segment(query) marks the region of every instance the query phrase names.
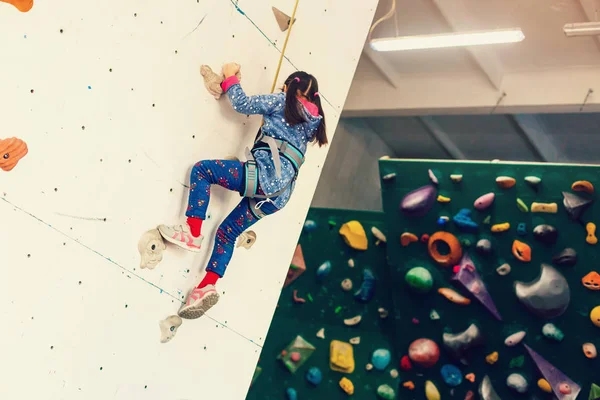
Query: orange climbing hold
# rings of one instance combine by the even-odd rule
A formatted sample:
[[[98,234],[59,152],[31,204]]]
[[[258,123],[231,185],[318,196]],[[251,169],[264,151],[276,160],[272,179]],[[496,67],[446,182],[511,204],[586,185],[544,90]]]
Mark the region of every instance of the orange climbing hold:
[[[429,239],[428,246],[428,251],[433,260],[443,267],[450,267],[458,264],[462,257],[462,248],[458,239],[451,233],[443,231],[435,232]],[[443,255],[439,252],[438,247],[439,242],[445,243],[449,249],[448,253]]]
[[[415,242],[419,240],[417,236],[415,234],[407,232],[404,232],[401,236],[400,242],[401,240],[401,245],[405,247],[409,245],[411,243]]]
[[[465,305],[467,305],[471,303],[470,299],[463,296],[457,292],[452,289],[448,288],[439,288],[438,292],[452,302],[456,304]]]
[[[518,240],[514,240],[512,248],[512,252],[515,257],[519,260],[525,262],[530,262],[531,260],[531,249],[529,245]]]
[[[476,378],[474,373],[470,373],[466,375],[465,374],[465,379],[472,383],[476,381],[475,380]]]
[[[582,284],[587,288],[593,291],[600,291],[600,275],[598,272],[592,271],[582,278]]]
[[[598,243],[598,239],[595,234],[596,232],[596,226],[594,223],[590,222],[586,224],[586,231],[587,233],[586,242],[591,245],[594,245]]]
[[[33,6],[33,0],[0,0],[2,2],[4,2],[12,5],[22,12],[28,12]]]
[[[403,383],[403,387],[407,388],[409,390],[414,390],[415,388],[415,386],[413,382],[411,381],[407,381]]]
[[[11,138],[0,140],[0,169],[7,171],[11,171],[24,156],[28,153],[28,149],[27,144],[22,140],[15,137]]]
[[[582,181],[577,181],[573,183],[571,189],[574,191],[581,192],[585,192],[591,194],[595,193],[594,192],[594,187],[592,183],[591,182],[584,180],[580,180]]]

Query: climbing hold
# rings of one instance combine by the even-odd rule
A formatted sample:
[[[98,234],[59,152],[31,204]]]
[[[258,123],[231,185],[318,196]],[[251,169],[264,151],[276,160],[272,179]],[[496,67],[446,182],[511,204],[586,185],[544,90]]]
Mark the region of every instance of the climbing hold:
[[[592,271],[582,278],[582,282],[584,286],[590,290],[595,291],[599,291],[600,289],[600,275],[598,272]]]
[[[385,175],[381,178],[385,181],[391,180],[395,178],[396,177],[396,173],[390,173]]]
[[[461,231],[472,232],[478,230],[478,224],[471,219],[471,210],[467,209],[462,209],[453,217],[453,221]]]
[[[465,365],[469,365],[466,357],[466,352],[471,349],[478,346],[483,345],[484,341],[480,330],[475,324],[471,324],[465,331],[456,334],[446,333],[443,334],[443,345],[450,355]]]
[[[470,247],[472,243],[470,239],[467,237],[465,237],[461,236],[459,240],[460,244],[464,247]]]
[[[422,338],[414,341],[410,344],[408,351],[408,355],[411,361],[425,368],[431,367],[435,365],[439,359],[440,355],[440,350],[437,344],[433,341],[429,339]]]
[[[457,237],[448,232],[440,231],[435,233],[429,238],[428,249],[429,254],[437,263],[443,267],[449,267],[457,264],[460,260],[462,256],[462,249]],[[439,250],[438,247],[439,242],[443,242],[448,246],[449,250],[447,254],[442,255]]]
[[[428,175],[432,183],[435,183],[433,184],[437,185],[439,184],[439,180],[438,179],[435,175],[433,171],[430,168],[428,171]]]
[[[435,186],[431,185],[427,185],[412,191],[405,195],[400,204],[400,209],[405,215],[413,217],[422,217],[433,207],[437,194],[437,190]]]
[[[541,274],[533,281],[528,283],[520,282],[515,282],[515,293],[520,302],[531,312],[545,319],[549,319],[557,317],[563,314],[566,310],[570,301],[570,289],[567,281],[561,273],[553,267],[546,264],[541,264]]]
[[[357,250],[363,250],[363,251],[368,249],[368,242],[365,231],[363,227],[360,222],[356,221],[350,221],[344,224],[343,224],[338,233],[343,237],[346,244],[350,247]]]
[[[588,181],[584,180],[580,180],[582,181],[577,181],[572,184],[571,188],[573,191],[580,192],[585,192],[589,194],[593,194],[594,192],[594,187],[592,183]]]
[[[437,197],[437,201],[440,203],[447,203],[451,202],[451,199],[452,198],[441,195],[438,195]]]
[[[306,266],[305,261],[303,255],[302,248],[299,243],[296,247],[284,284],[284,288],[288,286],[299,277],[302,273],[306,271]]]
[[[492,245],[489,239],[481,239],[477,242],[476,247],[476,249],[480,255],[490,255],[492,252]]]
[[[238,238],[237,242],[236,247],[242,247],[246,249],[250,249],[256,241],[257,236],[255,232],[253,231],[244,231]]]
[[[354,386],[352,382],[347,378],[343,376],[339,382],[340,389],[341,388],[346,394],[351,395],[355,394],[354,393]]]
[[[462,383],[463,379],[462,373],[459,368],[451,364],[447,364],[442,366],[441,371],[442,378],[447,385],[452,387],[456,387]]]
[[[569,384],[562,382],[559,386],[559,392],[562,394],[571,394],[571,389]]]
[[[588,400],[596,400],[600,399],[600,386],[596,385],[597,384],[592,383],[590,391]]]
[[[294,290],[293,291],[293,300],[295,303],[302,304],[306,302],[306,301],[304,298],[298,297],[298,290],[296,289]]]
[[[323,263],[318,267],[316,272],[317,280],[321,281],[327,277],[330,273],[331,271],[332,265],[330,261],[326,261]]]
[[[316,349],[315,347],[300,336],[297,336],[280,354],[277,358],[281,360],[291,373],[295,373],[310,357]],[[300,360],[296,362],[292,361],[291,355],[295,352],[300,353]]]
[[[550,225],[545,224],[541,224],[536,226],[533,231],[534,238],[539,241],[543,243],[551,245],[555,243],[558,237],[558,233],[557,229]]]
[[[465,395],[465,399],[463,400],[475,400],[475,395],[473,391],[469,390]]]
[[[320,384],[322,380],[322,374],[321,370],[317,367],[312,367],[307,371],[306,376],[306,380],[313,385],[316,386]]]
[[[400,368],[404,371],[408,371],[412,369],[412,365],[409,356],[405,355],[401,358],[400,363]]]
[[[538,387],[543,391],[547,393],[552,393],[552,389],[549,383],[546,379],[542,378],[540,378],[537,383]]]
[[[343,342],[336,340],[332,340],[330,344],[330,368],[335,371],[345,373],[350,373],[354,372],[355,364],[353,352],[353,346],[349,343]]]
[[[161,330],[161,334],[160,343],[166,343],[170,341],[174,337],[176,333],[178,328],[182,325],[182,319],[177,315],[172,315],[159,322],[160,332]]]
[[[141,257],[140,268],[154,269],[162,260],[163,256],[163,252],[166,248],[166,246],[159,231],[155,228],[148,231],[143,234],[138,243],[138,250]]]
[[[541,183],[542,179],[536,176],[526,176],[524,179],[527,183],[535,189],[537,189],[538,185]]]
[[[570,218],[574,220],[578,220],[585,211],[591,204],[593,200],[585,198],[575,194],[566,192],[562,192],[563,196],[563,204]]]
[[[374,227],[372,227],[371,230],[372,234],[376,237],[377,240],[375,244],[376,244],[377,247],[381,242],[385,243],[387,242],[387,238],[386,237],[378,228]]]
[[[600,305],[592,309],[590,313],[590,319],[595,326],[600,327]]]
[[[403,383],[403,387],[407,388],[409,390],[414,390],[415,388],[415,386],[413,382],[411,381],[407,381]]]
[[[511,271],[511,267],[508,263],[504,263],[496,269],[496,271],[499,275],[504,276],[508,275]]]
[[[393,388],[386,384],[382,384],[384,385],[380,385],[377,389],[377,394],[381,399],[390,400],[396,399],[395,398],[395,392]]]
[[[508,387],[514,390],[519,393],[526,393],[528,389],[528,382],[521,374],[513,373],[507,377],[506,383]]]
[[[378,309],[379,316],[381,319],[385,319],[387,318],[389,314],[388,310],[382,307],[381,307],[379,308]]]
[[[324,328],[321,328],[316,334],[317,337],[323,339],[325,339],[325,332]]]
[[[499,356],[498,352],[494,352],[487,355],[485,359],[487,363],[491,365],[495,364],[498,360]]]
[[[373,298],[375,290],[375,284],[376,280],[375,277],[370,269],[363,269],[363,280],[360,287],[358,291],[355,292],[354,296],[356,300],[365,303],[369,302]]]
[[[523,262],[530,262],[531,260],[531,250],[530,246],[525,243],[518,240],[514,240],[512,247],[512,252],[515,257],[519,260]]]
[[[346,278],[341,282],[341,286],[344,291],[349,291],[352,289],[353,285],[352,281],[348,278]]]
[[[483,224],[489,225],[491,222],[491,215],[489,215],[485,217],[483,221]]]
[[[500,396],[497,393],[493,387],[490,378],[486,375],[481,382],[478,390],[481,400],[501,400]]]
[[[475,382],[476,377],[474,373],[470,373],[465,375],[465,379],[470,382],[473,383]]]
[[[595,235],[596,230],[596,226],[594,223],[590,222],[586,224],[586,230],[587,234],[586,238],[586,242],[591,245],[594,245],[598,243],[598,239]]]
[[[426,268],[422,267],[414,267],[407,272],[405,276],[405,280],[410,287],[415,291],[421,293],[426,293],[430,291],[433,285],[433,279],[431,274]]]
[[[357,315],[357,316],[347,319],[344,320],[344,324],[348,326],[354,326],[360,323],[362,318],[362,316],[361,315]]]
[[[504,232],[510,229],[510,223],[506,222],[505,223],[497,224],[493,225],[491,228],[491,232],[497,233],[502,232]]]
[[[297,391],[293,388],[287,388],[286,391],[286,396],[287,400],[297,400],[298,398]]]
[[[412,319],[412,323],[416,325],[418,325],[420,322],[417,318],[413,317]]]
[[[299,362],[301,358],[301,356],[299,352],[292,352],[290,355],[290,360],[291,358],[292,362]]]
[[[584,354],[588,359],[595,359],[597,356],[597,351],[596,346],[592,343],[586,343],[582,346]]]
[[[434,309],[433,308],[430,312],[430,319],[433,320],[439,320],[440,318],[440,316],[438,312]]]
[[[516,203],[517,201],[517,207],[521,212],[525,212],[525,213],[529,212],[529,209],[522,199],[518,198],[517,197]]]
[[[427,380],[425,384],[425,395],[427,400],[440,400],[441,396],[439,391],[433,382]]]
[[[511,359],[509,363],[509,368],[520,368],[524,365],[525,357],[522,355],[521,355]]]
[[[373,365],[369,363],[365,365],[365,369],[368,371],[371,371],[373,369]]]
[[[316,230],[317,229],[317,225],[315,221],[311,220],[306,220],[304,224],[303,229],[305,233],[310,233]]]
[[[572,248],[566,248],[552,258],[552,263],[561,266],[574,266],[577,262],[577,252]]]
[[[527,230],[526,223],[522,222],[518,224],[517,230],[517,234],[520,236],[526,236],[527,234]]]
[[[462,181],[463,175],[461,174],[451,174],[450,177],[451,181],[455,183],[460,183]]]
[[[513,347],[519,344],[523,339],[526,335],[526,331],[521,331],[514,333],[507,337],[504,342],[506,346]]]
[[[392,369],[391,371],[390,369],[390,377],[394,379],[399,377],[399,373],[396,369]]]
[[[420,241],[423,243],[427,243],[430,237],[428,234],[422,234],[420,238]]]
[[[554,393],[559,399],[568,400],[575,400],[582,388],[554,366],[551,364],[535,351],[525,344],[524,346],[536,365],[543,378],[548,381]],[[561,394],[560,388],[563,384],[567,385],[571,392],[572,396],[566,397]]]
[[[389,350],[385,349],[378,349],[373,352],[371,359],[371,362],[376,370],[384,370],[388,366],[391,361],[391,354]]]
[[[450,301],[456,304],[465,305],[471,304],[471,300],[461,295],[452,289],[448,288],[441,288],[439,289],[438,290],[438,294],[439,293],[445,297]]]
[[[440,216],[437,220],[437,224],[442,227],[446,225],[449,221],[449,217],[445,216]]]
[[[516,183],[516,182],[515,178],[510,177],[506,176],[500,176],[496,178],[496,182],[499,187],[503,189],[508,189],[513,187]]]
[[[406,247],[407,246],[411,243],[418,241],[418,237],[415,234],[407,232],[404,232],[401,236],[401,237],[400,241],[402,246]]]
[[[551,323],[547,323],[542,327],[542,332],[545,337],[559,342],[563,340],[564,338],[564,333],[557,327],[553,324]]]
[[[351,344],[356,345],[360,344],[360,337],[354,337],[349,340],[349,341]]]
[[[531,212],[534,213],[547,213],[556,214],[558,211],[558,207],[556,203],[543,203],[533,202],[531,206]]]
[[[291,19],[291,17],[287,15],[275,7],[271,7],[274,14],[276,20],[279,27],[282,32],[286,31],[292,24]],[[297,19],[294,19],[293,23],[295,23]]]
[[[494,201],[495,197],[495,193],[491,192],[481,196],[475,200],[474,205],[475,208],[480,211],[484,210],[491,206]]]

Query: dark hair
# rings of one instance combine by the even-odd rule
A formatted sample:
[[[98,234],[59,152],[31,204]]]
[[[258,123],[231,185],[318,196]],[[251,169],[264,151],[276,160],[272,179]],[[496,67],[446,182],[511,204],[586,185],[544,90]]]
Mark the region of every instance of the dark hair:
[[[285,81],[287,89],[285,111],[285,118],[288,123],[293,126],[307,121],[303,111],[301,103],[297,100],[297,92],[305,93],[306,98],[317,106],[322,119],[312,140],[322,146],[328,143],[326,131],[325,115],[321,103],[320,95],[318,93],[318,83],[315,77],[303,71],[299,71],[290,75]]]

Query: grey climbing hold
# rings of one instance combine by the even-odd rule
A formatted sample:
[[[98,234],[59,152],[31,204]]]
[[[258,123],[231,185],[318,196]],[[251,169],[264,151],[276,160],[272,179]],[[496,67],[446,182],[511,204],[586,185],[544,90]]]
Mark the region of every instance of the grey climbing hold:
[[[525,331],[521,331],[514,333],[509,336],[505,339],[505,345],[509,347],[513,347],[520,343],[523,339],[525,337],[526,333]]]
[[[562,192],[563,196],[563,204],[570,218],[574,220],[578,220],[588,207],[592,204],[593,200],[585,198],[575,194],[566,192]]]
[[[478,389],[481,400],[502,400],[493,387],[490,378],[486,375],[482,380],[480,384]]]
[[[511,267],[508,263],[504,263],[496,269],[496,271],[499,275],[504,276],[508,275],[511,271]]]
[[[540,224],[535,227],[533,231],[534,238],[539,241],[543,243],[551,245],[555,243],[558,237],[558,233],[557,229],[550,225],[546,224]]]
[[[477,242],[476,247],[476,249],[480,255],[488,255],[492,253],[492,245],[490,240],[486,239],[481,239]]]
[[[178,329],[182,324],[182,319],[176,315],[172,315],[159,322],[159,325],[161,333],[161,337],[160,342],[165,343],[169,342],[175,335]]]
[[[519,393],[526,393],[528,389],[528,382],[521,374],[513,373],[507,377],[506,383],[508,387],[514,390]]]
[[[577,262],[577,252],[572,248],[566,248],[552,258],[552,263],[556,265],[563,266],[574,266]]]
[[[166,248],[166,246],[159,231],[155,228],[148,231],[143,234],[138,243],[138,250],[141,257],[140,268],[144,268],[153,269],[162,261],[163,253]]]
[[[483,345],[484,341],[481,331],[475,324],[471,324],[465,331],[456,334],[446,333],[443,334],[443,344],[448,353],[465,365],[469,365],[465,353],[472,348]]]
[[[567,281],[561,273],[553,267],[546,264],[541,264],[541,274],[533,281],[528,283],[520,282],[515,282],[515,293],[520,302],[532,313],[546,319],[554,318],[563,314],[566,310],[570,301],[570,289]]]
[[[564,333],[557,327],[553,324],[551,323],[547,323],[542,327],[542,332],[545,337],[559,342],[563,340],[564,338]]]

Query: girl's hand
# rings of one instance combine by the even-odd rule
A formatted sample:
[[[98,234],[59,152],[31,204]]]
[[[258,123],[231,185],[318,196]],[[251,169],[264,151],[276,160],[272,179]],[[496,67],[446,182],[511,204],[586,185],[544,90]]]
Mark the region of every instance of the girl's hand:
[[[240,65],[236,63],[227,63],[229,64],[225,64],[222,68],[222,72],[224,76],[226,79],[237,74],[240,70]]]

